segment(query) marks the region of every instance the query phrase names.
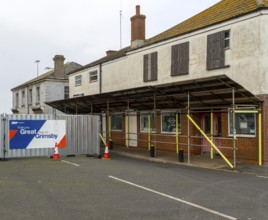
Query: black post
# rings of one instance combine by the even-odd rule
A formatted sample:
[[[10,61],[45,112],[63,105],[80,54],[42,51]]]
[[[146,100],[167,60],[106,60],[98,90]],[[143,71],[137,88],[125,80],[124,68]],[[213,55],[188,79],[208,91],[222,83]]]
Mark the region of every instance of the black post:
[[[178,155],[178,161],[180,162],[184,162],[184,151],[181,149],[180,148]]]
[[[151,145],[150,148],[150,157],[153,157],[151,158],[155,157],[155,150],[154,145]]]
[[[109,141],[109,150],[113,150],[113,142],[111,138]]]

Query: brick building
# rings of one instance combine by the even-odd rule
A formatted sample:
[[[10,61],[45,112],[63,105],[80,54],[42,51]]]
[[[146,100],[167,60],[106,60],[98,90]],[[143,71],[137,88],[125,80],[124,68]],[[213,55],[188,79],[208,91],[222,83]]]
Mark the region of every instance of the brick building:
[[[266,61],[268,57],[268,0],[223,0],[213,6],[181,23],[149,39],[145,38],[145,23],[146,17],[140,13],[140,7],[136,6],[136,13],[131,19],[131,45],[118,51],[108,51],[106,56],[87,65],[69,74],[70,99],[54,101],[48,104],[55,108],[70,113],[78,113],[88,114],[95,113],[102,114],[102,124],[107,138],[112,139],[115,144],[131,147],[137,147],[150,148],[152,144],[157,149],[175,152],[182,148],[187,155],[215,155],[216,151],[210,142],[211,140],[225,157],[231,160],[242,160],[262,164],[268,164],[268,136],[267,132],[268,118],[267,98],[268,90],[268,65]]]

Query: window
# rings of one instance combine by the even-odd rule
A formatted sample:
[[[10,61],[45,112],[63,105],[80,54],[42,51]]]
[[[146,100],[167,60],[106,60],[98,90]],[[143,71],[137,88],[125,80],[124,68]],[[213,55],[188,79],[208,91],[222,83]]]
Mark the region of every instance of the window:
[[[144,82],[155,81],[157,80],[157,61],[158,53],[156,52],[153,53],[144,55]]]
[[[155,113],[149,112],[145,112],[140,114],[140,131],[143,132],[147,132],[148,130],[148,125],[149,127],[148,119],[150,115],[150,131],[155,132],[156,130],[156,120]]]
[[[24,106],[25,108],[25,91],[22,91],[22,104],[21,102],[23,108]]]
[[[82,78],[81,75],[77,75],[76,77],[75,75],[75,86],[81,86],[82,82]]]
[[[89,73],[89,82],[96,82],[98,79],[98,72],[97,71],[93,71]]]
[[[171,63],[171,76],[184,75],[189,73],[189,42],[185,42],[187,43],[184,43],[172,46]]]
[[[231,48],[230,47],[230,30],[226,30],[228,31],[225,31],[225,49]]]
[[[225,43],[229,42],[230,37],[226,42],[225,39],[225,31],[220,31],[222,32],[215,33],[207,36],[207,70],[209,70],[221,68],[225,67]]]
[[[111,115],[111,130],[115,130],[122,131],[122,115],[120,114],[114,114],[116,115]]]
[[[176,131],[176,115],[178,115],[178,130],[179,134],[181,131],[180,114],[181,113],[171,112],[162,112],[161,117],[162,115],[161,122],[162,122],[161,126],[161,132],[164,133],[175,133]]]
[[[16,110],[19,106],[19,93],[16,93],[15,104],[15,105]]]
[[[32,105],[32,89],[29,89],[29,96],[28,94],[29,98],[29,105]]]
[[[64,86],[64,99],[68,99],[69,97],[69,86]]]
[[[36,104],[39,104],[40,100],[40,87],[36,87]]]
[[[255,114],[253,113],[235,113],[235,131],[237,135],[250,135],[255,136],[256,134],[256,121]],[[233,135],[233,114],[231,111],[229,114],[229,134]]]

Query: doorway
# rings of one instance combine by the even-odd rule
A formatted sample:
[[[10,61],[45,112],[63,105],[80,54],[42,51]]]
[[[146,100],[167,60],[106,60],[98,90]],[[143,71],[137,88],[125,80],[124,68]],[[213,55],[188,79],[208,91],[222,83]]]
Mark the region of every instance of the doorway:
[[[222,132],[221,113],[214,113],[212,114],[206,113],[202,115],[201,120],[201,125],[203,130],[208,137],[211,138],[212,135],[213,137],[213,141],[216,146],[220,146],[222,141],[217,138],[220,137]],[[203,155],[210,154],[211,150],[211,146],[209,142],[204,138],[202,140],[201,154]],[[211,121],[213,118],[213,123],[211,123]],[[213,126],[213,129],[211,129],[211,126]]]

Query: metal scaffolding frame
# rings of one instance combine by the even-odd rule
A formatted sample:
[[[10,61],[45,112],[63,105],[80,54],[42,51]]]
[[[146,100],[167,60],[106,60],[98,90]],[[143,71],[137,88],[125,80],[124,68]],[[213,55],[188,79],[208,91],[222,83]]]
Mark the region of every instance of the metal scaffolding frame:
[[[188,120],[187,125],[187,137],[188,163],[190,163],[190,148],[191,144],[190,127],[191,122],[199,131],[204,133],[191,117],[191,113],[204,112],[209,112],[211,115],[211,127],[210,138],[206,135],[202,134],[210,144],[211,150],[211,157],[213,160],[213,150],[219,153],[232,169],[236,167],[236,138],[235,113],[251,113],[258,114],[258,128],[259,156],[258,154],[259,165],[262,165],[262,122],[261,124],[262,117],[260,107],[262,100],[248,91],[225,75],[220,75],[201,79],[151,86],[147,86],[125,90],[68,99],[51,102],[47,104],[59,110],[63,110],[77,114],[82,113],[97,113],[107,113],[108,133],[108,140],[111,140],[111,112],[124,112],[126,117],[125,137],[126,141],[126,146],[129,147],[130,135],[129,128],[129,124],[130,111],[134,111],[138,112],[148,110],[155,112],[158,110],[172,109],[185,111]],[[231,109],[233,121],[233,164],[231,164],[219,150],[214,143],[213,134],[213,112],[223,111],[221,109]],[[150,115],[148,115],[148,149],[151,150],[151,126]],[[176,128],[176,152],[178,153],[180,144],[179,141],[180,137],[178,128]],[[250,110],[251,106],[257,108],[257,110]],[[176,115],[176,127],[178,124],[178,118]]]

